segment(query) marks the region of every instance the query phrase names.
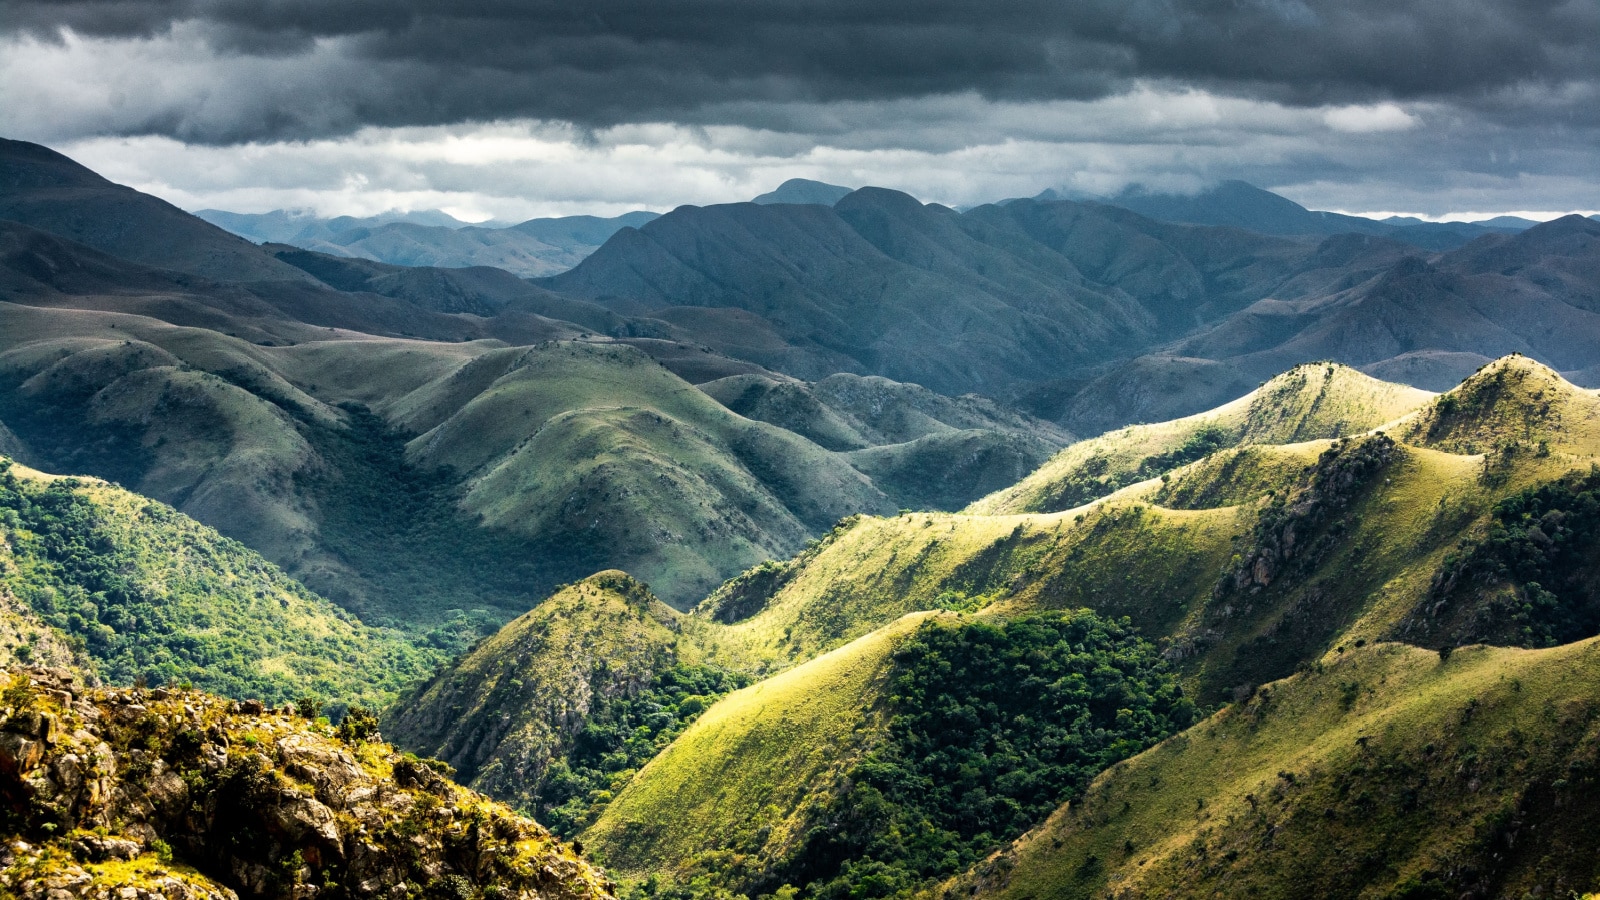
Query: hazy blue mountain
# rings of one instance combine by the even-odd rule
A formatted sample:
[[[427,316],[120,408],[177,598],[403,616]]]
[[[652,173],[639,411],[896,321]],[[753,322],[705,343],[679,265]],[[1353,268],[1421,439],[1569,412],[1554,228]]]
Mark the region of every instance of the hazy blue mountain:
[[[284,243],[295,244],[299,241],[321,240],[355,229],[371,229],[394,223],[403,223],[434,227],[461,228],[471,224],[438,210],[394,211],[367,217],[341,216],[329,218],[318,216],[310,210],[278,210],[256,214],[213,209],[204,209],[193,212],[195,216],[257,243]]]
[[[1332,360],[1361,368],[1376,377],[1399,380],[1431,390],[1445,390],[1493,359],[1518,352],[1543,361],[1582,386],[1600,385],[1596,350],[1600,342],[1600,224],[1573,214],[1511,235],[1487,235],[1459,249],[1427,258],[1405,253],[1378,272],[1339,290],[1336,282],[1299,298],[1267,297],[1185,339],[1119,365],[1077,390],[1061,408],[1039,411],[1084,434],[1109,429],[1130,421],[1153,421],[1198,411],[1237,395],[1277,371],[1281,361]],[[1324,241],[1324,256],[1334,264],[1362,237],[1349,234]]]
[[[806,179],[794,178],[786,181],[773,191],[756,196],[751,202],[758,204],[815,204],[831,206],[852,192],[851,188]]]
[[[574,266],[622,227],[636,227],[656,217],[655,213],[638,211],[611,218],[580,216],[533,219],[513,226],[467,224],[437,210],[385,214],[362,218],[344,216],[327,219],[294,211],[279,210],[263,214],[243,214],[204,209],[195,215],[257,243],[285,244],[330,255],[366,259],[395,265],[452,268],[492,266],[522,277],[550,275]]]
[[[673,323],[717,351],[812,381],[840,371],[879,375],[956,395],[975,391],[1000,396],[1024,383],[1061,378],[1189,332],[1278,290],[1311,290],[1288,282],[1323,267],[1312,246],[1279,237],[1169,225],[1104,205],[1023,201],[961,213],[885,189],[864,187],[833,206],[732,204],[681,208],[638,229],[620,232],[574,270],[539,283],[552,290],[599,303],[627,316],[645,316]],[[1404,252],[1396,243],[1380,261],[1342,260],[1344,274],[1367,271]]]
[[[1539,221],[1516,216],[1504,215],[1469,223],[1431,223],[1419,218],[1408,216],[1390,216],[1380,221],[1386,224],[1405,226],[1436,224],[1470,224],[1485,228],[1510,232],[1521,231],[1539,224]]]
[[[1450,250],[1484,234],[1513,232],[1527,226],[1518,224],[1491,225],[1465,222],[1431,223],[1414,218],[1384,221],[1323,211],[1314,211],[1281,196],[1235,179],[1193,195],[1149,192],[1135,185],[1104,202],[1159,220],[1179,223],[1236,227],[1267,234],[1321,236],[1348,233],[1372,234],[1397,238],[1427,249]]]
[[[532,219],[510,227],[510,229],[530,236],[548,245],[570,249],[588,248],[589,252],[601,245],[613,234],[625,227],[638,228],[661,215],[648,211],[633,211],[616,217],[606,218],[585,215]]]

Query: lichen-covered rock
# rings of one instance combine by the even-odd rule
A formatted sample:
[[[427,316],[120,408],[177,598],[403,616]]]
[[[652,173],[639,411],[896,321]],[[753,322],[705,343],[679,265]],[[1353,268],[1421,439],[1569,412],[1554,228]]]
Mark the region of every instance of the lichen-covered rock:
[[[0,678],[0,897],[141,900],[145,898],[540,898],[544,900],[609,900],[615,889],[605,877],[537,824],[448,780],[435,763],[398,754],[386,744],[352,737],[283,710],[259,709],[180,689],[85,689],[63,670],[13,669]]]

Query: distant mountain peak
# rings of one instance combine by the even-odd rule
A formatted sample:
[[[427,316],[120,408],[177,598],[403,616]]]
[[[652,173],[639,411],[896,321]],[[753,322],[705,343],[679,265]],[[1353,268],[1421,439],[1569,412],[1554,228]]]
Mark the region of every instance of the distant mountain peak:
[[[755,197],[751,202],[764,205],[777,204],[814,204],[830,206],[854,191],[850,188],[802,178],[793,178],[784,182],[775,190]]]
[[[1268,233],[1313,233],[1321,231],[1320,215],[1293,201],[1240,180],[1227,180],[1194,194],[1152,192],[1139,185],[1131,185],[1107,202],[1156,219],[1194,224],[1235,226]]]

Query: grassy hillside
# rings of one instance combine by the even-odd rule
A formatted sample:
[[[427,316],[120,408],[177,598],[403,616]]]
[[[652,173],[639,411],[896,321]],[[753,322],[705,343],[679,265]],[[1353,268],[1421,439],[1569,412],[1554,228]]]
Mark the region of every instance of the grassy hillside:
[[[935,610],[973,611],[997,602],[1020,609],[1068,609],[1090,606],[1113,616],[1133,616],[1153,633],[1175,626],[1194,605],[1203,602],[1227,560],[1242,517],[1238,510],[1171,511],[1139,503],[1110,502],[1076,515],[986,517],[915,513],[888,519],[862,518],[795,560],[750,572],[724,586],[707,601],[707,614],[738,619],[728,630],[728,642],[738,641],[753,655],[777,661],[803,659],[866,633],[911,611]]]
[[[1308,671],[1267,687],[1182,735],[1101,775],[1084,799],[1059,810],[1047,823],[946,890],[948,897],[1258,897],[1357,896],[1386,898],[1568,896],[1600,888],[1600,872],[1595,869],[1596,808],[1585,800],[1600,772],[1596,751],[1600,644],[1590,640],[1547,651],[1466,647],[1449,655],[1390,643],[1330,654]]]
[[[981,514],[1058,511],[1081,505],[1125,486],[1157,476],[1225,447],[1266,444],[1284,444],[1360,433],[1397,419],[1420,406],[1430,397],[1426,392],[1377,380],[1340,364],[1310,363],[1281,374],[1249,394],[1218,409],[1169,422],[1128,427],[1071,445],[1026,478],[971,505],[966,511]]]
[[[579,341],[510,349],[487,341],[453,344],[375,339],[335,332],[320,340],[268,347],[206,329],[177,327],[142,316],[0,305],[0,412],[26,457],[56,469],[96,474],[167,502],[259,550],[316,590],[366,619],[437,634],[445,644],[526,610],[556,584],[609,567],[625,568],[674,604],[688,605],[734,574],[765,559],[789,556],[844,515],[928,504],[955,505],[1010,475],[1043,450],[1036,439],[997,436],[1011,422],[993,415],[991,431],[959,432],[933,420],[938,436],[859,460],[826,450],[796,434],[736,415],[629,345]],[[983,404],[949,402],[949,418],[964,425]],[[904,417],[924,398],[894,396]]]
[[[1328,648],[1339,634],[1373,641],[1430,618],[1430,587],[1451,558],[1467,559],[1495,528],[1511,528],[1496,506],[1563,478],[1568,498],[1538,499],[1541,517],[1555,504],[1576,510],[1588,488],[1576,481],[1600,455],[1600,436],[1587,434],[1600,410],[1600,399],[1522,357],[1490,365],[1465,384],[1389,428],[1400,440],[1380,434],[1223,450],[1078,509],[1061,513],[1000,516],[918,514],[855,520],[794,560],[754,569],[720,588],[703,607],[753,654],[770,660],[805,659],[912,611],[943,609],[1025,610],[1085,606],[1135,619],[1147,633],[1165,637],[1192,690],[1211,700],[1227,698],[1235,687],[1280,678]],[[1484,627],[1525,615],[1526,598],[1542,599],[1535,576],[1491,577],[1458,606],[1469,621],[1497,602],[1507,611]],[[1562,563],[1563,599],[1548,615],[1584,615],[1594,580],[1583,567]],[[1305,417],[1238,417],[1261,436],[1299,437]],[[1515,429],[1520,448],[1481,456],[1465,435],[1501,435]],[[1438,409],[1478,410],[1439,424]],[[1587,526],[1575,518],[1566,530],[1587,540]],[[1496,601],[1508,591],[1519,603]]]
[[[485,342],[457,344],[377,340],[333,332],[323,341],[268,348],[204,329],[180,328],[136,315],[0,306],[0,412],[29,458],[60,469],[96,473],[168,502],[261,551],[319,591],[367,618],[428,630],[465,618],[504,621],[529,607],[555,584],[611,566],[626,566],[676,603],[687,604],[733,573],[767,558],[788,555],[845,514],[894,508],[850,462],[787,432],[734,415],[630,346],[578,342],[512,350]]]
[[[74,662],[110,683],[191,683],[224,695],[279,701],[307,696],[378,706],[438,662],[441,654],[419,649],[396,632],[368,627],[294,581],[252,551],[166,506],[99,482],[47,476],[0,459],[0,593],[15,610],[7,654],[23,663]]]
[[[451,763],[462,782],[527,810],[564,833],[577,831],[629,777],[721,693],[742,683],[742,677],[713,651],[708,627],[666,606],[626,574],[603,572],[564,589],[511,623],[398,703],[383,726],[386,734],[398,744]]]
[[[958,509],[971,499],[1016,482],[1072,438],[1063,430],[978,397],[946,398],[919,386],[841,373],[811,384],[759,375],[728,376],[699,386],[714,399],[743,416],[782,427],[830,450],[851,451],[849,460],[900,508]]]
[[[475,363],[503,371],[456,411],[409,442],[409,458],[423,467],[448,466],[467,477],[461,505],[488,526],[522,533],[548,554],[565,553],[568,572],[620,567],[653,585],[659,595],[686,606],[733,573],[765,559],[794,552],[808,538],[849,513],[888,509],[889,501],[845,459],[783,430],[737,417],[639,351],[629,347],[575,342],[496,352]]]
[[[1135,638],[1152,641],[1187,693],[1211,708],[1279,694],[1278,679],[1367,658],[1361,648],[1393,639],[1425,643],[1423,660],[1477,639],[1530,647],[1587,637],[1600,627],[1600,594],[1591,561],[1600,533],[1600,484],[1592,473],[1600,442],[1586,431],[1600,418],[1600,399],[1526,359],[1510,357],[1485,368],[1463,385],[1374,431],[1334,439],[1300,440],[1320,409],[1339,421],[1337,404],[1295,406],[1303,390],[1274,391],[1273,415],[1239,416],[1240,430],[1268,441],[1224,448],[1074,510],[999,516],[920,513],[848,519],[792,560],[763,564],[730,581],[681,623],[678,648],[715,646],[727,665],[781,673],[715,703],[655,758],[584,808],[601,815],[582,837],[631,880],[672,897],[771,892],[789,883],[807,896],[839,896],[846,881],[864,896],[900,895],[1009,833],[999,825],[981,839],[944,824],[926,798],[943,796],[948,777],[924,783],[927,740],[906,743],[895,718],[908,695],[894,679],[910,634],[925,620],[956,624],[974,616],[1002,631],[1052,611],[1086,609],[1133,623]],[[1342,683],[1331,702],[1359,709],[1392,678],[1380,672]],[[616,615],[600,610],[582,644],[627,658],[601,631]],[[1049,768],[1035,760],[985,794],[992,799]],[[1310,721],[1290,723],[1277,741],[1314,740]],[[1356,397],[1386,396],[1348,372]],[[660,745],[651,731],[629,769]],[[1204,818],[1214,799],[1200,795],[1196,812]],[[999,877],[982,867],[968,879]],[[958,820],[983,821],[971,808]]]
[[[692,896],[724,890],[751,895],[799,889],[809,896],[902,894],[933,877],[949,875],[1036,822],[1104,767],[1190,724],[1196,716],[1151,646],[1129,628],[1079,610],[987,624],[952,614],[914,614],[835,651],[729,697],[711,708],[621,792],[584,837],[613,869],[633,878],[650,876]]]
[[[694,867],[697,856],[711,856],[704,864],[720,871],[732,863],[752,874],[800,840],[807,813],[825,800],[854,761],[865,752],[885,712],[883,703],[892,654],[927,615],[911,616],[840,649],[725,697],[650,763],[610,805],[583,838],[611,870],[625,876],[643,877],[655,871]],[[749,861],[725,859],[736,847]]]
[[[708,394],[740,414],[794,431],[831,450],[851,450],[907,442],[928,436],[966,430],[988,430],[1031,437],[1042,443],[1066,444],[1072,436],[1052,424],[1031,418],[973,394],[951,399],[917,385],[895,382],[885,378],[838,373],[811,384],[761,375],[732,376],[700,385]]]

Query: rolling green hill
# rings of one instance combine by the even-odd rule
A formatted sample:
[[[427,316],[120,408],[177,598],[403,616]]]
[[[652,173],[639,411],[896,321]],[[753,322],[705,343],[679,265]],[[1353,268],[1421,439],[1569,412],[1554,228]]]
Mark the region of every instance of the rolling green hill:
[[[903,893],[932,876],[953,873],[1032,824],[1106,766],[1190,724],[1196,715],[1151,645],[1138,639],[1130,628],[1081,612],[1030,616],[989,624],[953,614],[913,614],[839,649],[732,695],[713,706],[622,789],[583,837],[613,870],[629,878],[656,878],[695,894],[727,889],[750,895],[800,888],[808,895]]]
[[[1440,567],[1488,534],[1496,506],[1526,490],[1584,472],[1600,454],[1600,437],[1590,433],[1600,400],[1527,359],[1513,356],[1486,368],[1463,385],[1386,426],[1400,441],[1379,432],[1347,438],[1227,449],[1074,510],[1047,514],[945,516],[922,514],[857,521],[800,558],[750,572],[720,588],[706,603],[707,615],[733,623],[730,632],[765,659],[801,658],[853,638],[908,612],[941,608],[1013,610],[1086,606],[1114,615],[1130,615],[1148,634],[1164,636],[1194,692],[1210,701],[1228,696],[1235,686],[1281,678],[1343,633],[1372,641],[1414,617]],[[1461,410],[1440,424],[1439,409]]]
[[[927,616],[916,614],[826,655],[734,693],[713,706],[632,781],[583,837],[612,871],[639,879],[657,871],[691,877],[696,864],[721,876],[727,867],[751,877],[802,839],[807,816],[831,794],[852,764],[867,751],[886,714],[883,704],[893,653]]]
[[[263,552],[314,588],[365,616],[427,629],[480,608],[502,621],[529,607],[554,584],[610,566],[625,566],[679,604],[691,603],[727,576],[766,558],[787,555],[845,514],[894,508],[849,461],[788,432],[733,414],[638,351],[625,345],[579,342],[513,350],[489,343],[444,344],[384,340],[334,333],[326,340],[267,348],[205,329],[183,328],[137,316],[6,305],[0,308],[0,408],[28,458],[64,469],[96,473],[168,502]],[[511,559],[511,566],[483,566],[489,558]]]
[[[1182,767],[1218,765],[1205,732],[1246,716],[1270,721],[1276,702],[1314,680],[1321,712],[1288,722],[1261,746],[1260,773],[1322,779],[1329,769],[1299,767],[1295,741],[1318,747],[1328,702],[1384,716],[1433,715],[1438,705],[1412,703],[1405,678],[1373,660],[1440,660],[1439,648],[1477,641],[1540,647],[1593,635],[1600,624],[1591,548],[1600,538],[1600,486],[1589,472],[1600,456],[1600,399],[1526,359],[1511,356],[1436,399],[1379,385],[1349,370],[1304,369],[1228,413],[1234,426],[1265,441],[1226,448],[1064,513],[996,515],[918,513],[848,520],[793,560],[759,566],[724,585],[690,617],[700,648],[712,642],[729,666],[779,672],[714,704],[652,760],[585,808],[600,817],[581,835],[624,879],[681,896],[772,892],[787,883],[808,896],[831,896],[828,880],[844,872],[873,897],[909,891],[975,848],[994,847],[1002,832],[969,844],[955,838],[879,842],[861,834],[944,834],[916,792],[900,794],[883,772],[921,772],[931,758],[894,742],[897,650],[926,621],[999,627],[1088,607],[1101,617],[1126,617],[1135,635],[1154,643],[1187,693],[1212,708],[1234,702],[1215,720],[1101,776],[1102,784],[1183,748]],[[1075,837],[1099,862],[1061,869],[1033,831],[1015,852],[1038,872],[1022,893],[1087,892],[1146,871],[1135,865],[1155,828],[1188,829],[1187,819],[1168,810],[1151,816],[1115,859]],[[1266,796],[1217,778],[1215,792],[1182,797],[1209,824],[1212,804]],[[1373,884],[1430,883],[1424,870],[1386,864],[1361,875]],[[979,863],[957,886],[998,889],[1008,863]],[[1304,884],[1262,869],[1260,890],[1289,897]],[[1193,832],[1170,839],[1172,865],[1187,865]],[[1434,741],[1433,751],[1468,758],[1478,744]],[[1300,440],[1331,422],[1356,432],[1337,439]],[[1370,433],[1346,424],[1355,413],[1390,422]],[[1415,845],[1435,854],[1447,841],[1424,830]],[[1565,764],[1571,743],[1552,746],[1547,772]],[[1378,667],[1332,681],[1335,666]],[[881,786],[875,801],[851,794],[863,783]],[[1389,650],[1392,641],[1424,643],[1422,651]],[[1448,666],[1489,652],[1461,649]],[[1024,829],[1044,821],[1043,811],[1024,815]],[[1324,401],[1307,407],[1305,383]],[[878,809],[858,822],[847,809]]]
[[[762,560],[787,556],[845,515],[927,505],[958,506],[1048,453],[1056,432],[976,401],[952,401],[904,384],[874,385],[881,414],[869,432],[878,443],[928,433],[922,441],[880,448],[859,458],[832,452],[793,432],[737,415],[627,343],[573,340],[513,349],[490,342],[444,343],[379,339],[335,331],[284,346],[266,346],[216,332],[112,312],[0,305],[0,411],[25,456],[59,469],[95,473],[172,504],[266,554],[308,585],[369,619],[428,629],[479,611],[502,621],[528,608],[554,585],[606,567],[625,567],[675,604],[690,605],[727,577]],[[925,407],[967,430],[959,430],[920,411]],[[512,558],[511,566],[484,566],[492,558]]]

